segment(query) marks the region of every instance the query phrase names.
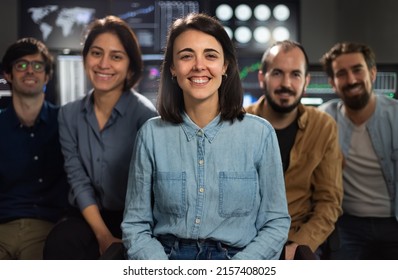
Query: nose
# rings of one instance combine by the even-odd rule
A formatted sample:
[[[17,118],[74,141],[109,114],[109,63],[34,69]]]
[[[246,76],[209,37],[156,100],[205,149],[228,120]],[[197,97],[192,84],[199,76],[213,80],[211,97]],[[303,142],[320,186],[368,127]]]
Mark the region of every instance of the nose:
[[[288,87],[290,87],[291,83],[291,80],[289,75],[283,75],[282,80],[281,82],[283,86]]]
[[[356,78],[355,74],[351,71],[348,71],[347,75],[347,79],[349,84],[353,84],[356,83]]]
[[[27,65],[26,72],[31,73],[35,72],[34,71],[34,69],[32,63],[28,63]]]
[[[99,67],[104,68],[110,67],[109,66],[109,57],[107,55],[104,55],[99,59],[98,63]]]
[[[205,69],[205,67],[203,63],[203,59],[201,57],[197,57],[195,60],[195,62],[192,69],[195,71],[200,71]]]

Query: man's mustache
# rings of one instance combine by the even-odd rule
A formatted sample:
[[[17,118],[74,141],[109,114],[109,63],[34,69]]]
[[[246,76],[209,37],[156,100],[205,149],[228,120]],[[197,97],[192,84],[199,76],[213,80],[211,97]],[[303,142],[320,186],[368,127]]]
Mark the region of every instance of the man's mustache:
[[[354,84],[350,84],[343,87],[344,92],[345,91],[350,90],[354,88],[363,85],[360,83],[356,83]]]
[[[294,95],[295,93],[294,91],[290,89],[285,87],[282,87],[276,90],[275,91],[276,94],[289,93],[287,94]]]

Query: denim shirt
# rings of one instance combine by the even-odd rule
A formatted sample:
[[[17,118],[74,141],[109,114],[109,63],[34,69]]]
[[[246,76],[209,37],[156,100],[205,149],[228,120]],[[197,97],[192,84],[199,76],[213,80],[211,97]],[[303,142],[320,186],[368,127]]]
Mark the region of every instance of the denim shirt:
[[[160,242],[154,237],[166,234],[172,234],[183,239],[210,239],[220,241],[227,245],[244,249],[233,257],[237,259],[278,259],[286,241],[290,223],[287,206],[282,166],[278,144],[275,132],[271,125],[262,118],[247,114],[242,121],[228,122],[220,122],[219,116],[202,129],[195,125],[185,113],[182,124],[172,124],[157,118],[151,118],[138,132],[130,168],[125,212],[122,224],[123,238],[129,259],[168,259]]]
[[[374,113],[368,121],[366,125],[373,146],[381,167],[388,189],[390,195],[394,201],[394,211],[396,219],[398,220],[398,101],[387,97],[383,95],[376,95],[376,108]],[[346,158],[348,155],[354,124],[347,118],[341,112],[342,101],[338,100],[332,100],[319,107],[337,120],[339,130],[339,139],[343,154]]]

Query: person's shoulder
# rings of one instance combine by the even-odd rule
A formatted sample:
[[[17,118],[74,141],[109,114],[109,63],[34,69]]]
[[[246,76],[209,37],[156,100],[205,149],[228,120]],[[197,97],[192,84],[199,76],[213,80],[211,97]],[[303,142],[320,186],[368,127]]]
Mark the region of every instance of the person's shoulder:
[[[376,96],[379,101],[380,102],[384,105],[388,105],[393,106],[398,108],[398,100],[394,98],[388,97],[382,94],[377,94]]]
[[[65,118],[70,121],[70,120],[75,119],[77,120],[81,114],[80,113],[83,109],[85,105],[86,99],[90,97],[84,96],[83,98],[72,101],[60,106],[59,111],[63,118]]]
[[[254,114],[255,110],[258,106],[257,103],[253,103],[249,105],[244,108],[246,112],[250,114]]]
[[[131,90],[131,95],[136,101],[139,104],[151,111],[156,111],[156,109],[153,103],[149,98],[138,92],[134,90]]]
[[[303,105],[305,109],[305,110],[308,114],[309,119],[312,120],[327,121],[334,121],[330,114],[329,114],[324,110],[318,107],[313,106]],[[331,106],[333,105],[328,105]]]
[[[84,105],[86,101],[89,96],[87,95],[82,98],[72,101],[69,102],[65,104],[60,107],[61,110],[74,110],[81,109]]]
[[[259,116],[255,115],[251,113],[246,113],[244,116],[243,121],[246,125],[253,126],[263,127],[267,129],[271,129],[273,128],[271,124],[265,119]]]
[[[330,113],[321,110],[317,107],[311,106],[305,106],[304,104],[304,109],[307,115],[304,121],[306,129],[302,130],[306,133],[310,134],[315,133],[319,136],[324,135],[331,135],[331,131],[337,129],[337,124],[335,120]]]
[[[160,116],[155,116],[150,118],[142,125],[141,130],[151,130],[158,129],[158,128],[170,126],[170,123],[163,120],[162,120]]]
[[[318,109],[322,111],[326,111],[328,110],[337,108],[338,105],[341,100],[338,98],[334,99],[327,101],[317,107]]]
[[[341,99],[337,98],[338,99],[333,99],[326,102],[317,107],[318,109],[319,110],[327,113],[333,117],[335,120],[337,117],[337,113],[339,106],[340,103],[342,102]]]
[[[157,134],[158,135],[162,134],[166,131],[173,127],[177,127],[179,125],[175,125],[169,122],[162,120],[160,116],[154,116],[145,121],[139,130],[139,134],[146,135],[153,135]]]

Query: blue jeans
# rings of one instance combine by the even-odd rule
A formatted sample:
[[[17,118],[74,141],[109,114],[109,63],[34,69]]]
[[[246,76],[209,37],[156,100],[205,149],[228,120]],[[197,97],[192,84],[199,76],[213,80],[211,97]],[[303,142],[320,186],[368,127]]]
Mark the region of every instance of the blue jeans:
[[[166,253],[170,260],[230,260],[236,253],[240,252],[244,248],[237,248],[225,245],[218,241],[208,240],[195,240],[181,239],[176,237],[172,235],[164,235],[157,238],[162,244]]]
[[[341,239],[341,245],[339,250],[331,253],[331,259],[343,260],[347,259],[362,260],[370,259],[371,260],[388,260],[398,260],[398,221],[394,218],[383,218],[359,217],[343,214],[339,219],[336,225],[338,231]]]

